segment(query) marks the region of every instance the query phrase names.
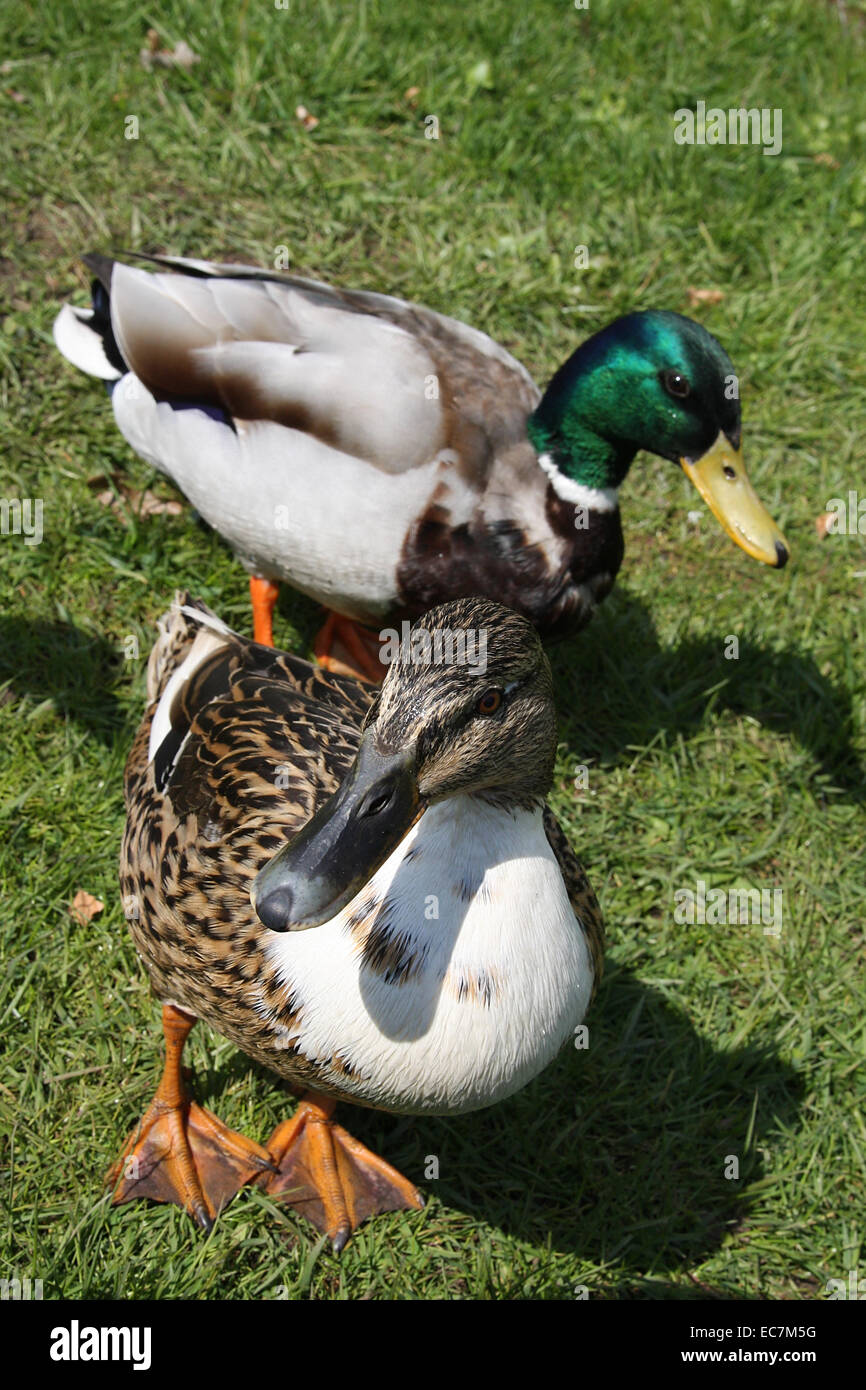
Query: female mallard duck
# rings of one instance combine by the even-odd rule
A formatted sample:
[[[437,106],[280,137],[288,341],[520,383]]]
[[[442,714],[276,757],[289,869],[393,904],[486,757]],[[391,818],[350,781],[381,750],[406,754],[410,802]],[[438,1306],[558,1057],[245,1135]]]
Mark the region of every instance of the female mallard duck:
[[[230,542],[250,572],[256,639],[269,644],[277,581],[284,579],[333,610],[315,650],[326,664],[335,629],[363,672],[382,677],[348,618],[377,628],[415,617],[436,603],[472,594],[491,595],[527,616],[542,633],[557,634],[583,625],[612,586],[624,555],[617,493],[639,448],[680,463],[734,542],[759,560],[780,568],[788,558],[788,545],[755,494],[743,467],[737,379],[724,349],[701,325],[672,312],[650,311],[623,316],[579,347],[541,395],[524,367],[485,334],[420,306],[375,293],[344,291],[294,276],[178,258],[148,257],[172,270],[155,274],[98,256],[85,258],[96,274],[93,309],[65,307],[54,324],[60,352],[84,370],[111,382],[116,422],[135,451],[168,474],[206,520]]]
[[[181,596],[164,620],[148,666],[148,709],[128,759],[121,881],[131,933],[162,1007],[168,1058],[156,1097],[111,1175],[119,1202],[142,1196],[177,1202],[205,1228],[242,1183],[256,1177],[307,1215],[340,1248],[358,1223],[373,1212],[421,1206],[416,1187],[331,1121],[337,1099],[405,1113],[458,1113],[484,1107],[515,1092],[547,1065],[584,1017],[601,970],[602,924],[594,894],[545,801],[552,777],[557,736],[550,667],[529,621],[489,600],[460,600],[431,611],[415,625],[378,691],[237,636],[204,608]],[[294,1117],[276,1130],[265,1149],[230,1130],[187,1097],[180,1069],[183,1040],[199,1017],[286,1080],[308,1090]]]

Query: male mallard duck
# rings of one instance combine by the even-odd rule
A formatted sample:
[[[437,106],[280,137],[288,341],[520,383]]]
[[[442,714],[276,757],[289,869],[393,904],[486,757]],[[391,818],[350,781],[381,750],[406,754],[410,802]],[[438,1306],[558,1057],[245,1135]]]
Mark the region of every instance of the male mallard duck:
[[[239,266],[165,257],[146,258],[172,269],[156,274],[96,255],[84,258],[97,275],[92,310],[65,306],[54,325],[55,342],[71,362],[111,383],[116,422],[135,451],[168,474],[204,518],[231,543],[250,572],[256,639],[269,645],[277,581],[284,579],[333,610],[315,650],[326,663],[336,629],[364,675],[382,676],[347,617],[378,628],[416,617],[435,603],[473,594],[495,596],[551,635],[582,626],[612,586],[624,553],[617,493],[639,448],[679,463],[734,541],[756,559],[781,568],[789,547],[750,485],[742,461],[740,408],[734,367],[716,339],[703,326],[672,312],[629,313],[593,336],[557,371],[543,397],[523,366],[485,334],[428,309],[380,294],[344,291],[311,280]]]
[[[601,970],[602,924],[594,894],[545,800],[552,778],[557,736],[550,667],[529,621],[489,600],[460,600],[432,610],[416,624],[378,691],[235,635],[205,608],[181,595],[163,623],[148,665],[148,708],[128,759],[121,883],[130,930],[162,1008],[168,1060],[154,1101],[112,1173],[116,1202],[144,1196],[182,1204],[204,1228],[243,1182],[255,1178],[306,1214],[340,1248],[358,1223],[373,1212],[421,1206],[415,1186],[331,1121],[339,1099],[394,1112],[447,1114],[482,1108],[517,1091],[546,1066],[585,1015]],[[235,1133],[188,1098],[181,1073],[182,1043],[196,1019],[203,1019],[251,1057],[307,1091],[293,1119],[279,1126],[265,1148]]]

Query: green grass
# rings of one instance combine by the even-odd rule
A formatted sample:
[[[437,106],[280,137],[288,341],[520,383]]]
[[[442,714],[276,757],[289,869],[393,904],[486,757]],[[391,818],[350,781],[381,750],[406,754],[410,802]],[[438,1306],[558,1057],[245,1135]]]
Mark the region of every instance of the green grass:
[[[560,0],[378,4],[166,3],[123,13],[88,0],[50,6],[22,3],[3,7],[0,295],[3,438],[0,496],[44,498],[43,544],[0,536],[4,602],[0,624],[3,1201],[0,1275],[42,1278],[46,1297],[571,1299],[580,1285],[594,1298],[823,1298],[826,1281],[859,1266],[864,1203],[863,1026],[864,817],[863,536],[817,539],[813,520],[831,498],[863,486],[866,179],[863,6],[790,0],[593,4],[585,13]],[[607,976],[590,1019],[590,1050],[569,1052],[511,1102],[458,1121],[347,1112],[348,1123],[428,1192],[426,1212],[369,1222],[337,1260],[302,1222],[251,1190],[241,1193],[206,1241],[176,1208],[107,1207],[99,1181],[152,1090],[160,1052],[159,1021],[125,929],[116,880],[123,761],[143,706],[143,669],[155,618],[185,584],[247,631],[246,577],[221,542],[189,513],[141,520],[102,507],[87,479],[109,473],[174,496],[123,444],[102,391],[59,360],[49,334],[60,301],[87,295],[80,251],[123,246],[270,263],[285,244],[298,271],[413,297],[489,330],[545,379],[580,338],[627,308],[657,306],[689,312],[688,287],[723,289],[723,302],[694,310],[723,341],[740,373],[749,471],[794,548],[783,575],[763,571],[729,544],[671,465],[640,458],[623,493],[627,552],[620,585],[588,631],[553,654],[563,739],[554,802],[601,897],[609,929]],[[233,1126],[263,1140],[290,1103],[276,1081],[202,1027],[189,1045],[197,1095]],[[679,148],[672,143],[673,111],[698,101],[783,108],[784,152],[773,160],[754,148]],[[674,890],[697,881],[783,889],[783,931],[675,924]],[[137,61],[148,24],[203,55],[192,72],[145,71]],[[281,599],[277,640],[307,652],[317,613],[289,591]],[[77,888],[101,897],[106,910],[83,928],[67,912]],[[307,133],[293,114],[302,102],[320,121]],[[588,790],[573,791],[576,764],[589,766]],[[577,244],[589,246],[590,269],[572,268]],[[439,1180],[423,1181],[426,1156],[439,1156]],[[441,140],[424,139],[428,114],[439,116]],[[126,116],[139,116],[139,140],[123,139]],[[739,636],[739,661],[724,659],[726,636]],[[740,1179],[724,1178],[726,1155],[739,1156]],[[132,634],[143,656],[123,657]]]

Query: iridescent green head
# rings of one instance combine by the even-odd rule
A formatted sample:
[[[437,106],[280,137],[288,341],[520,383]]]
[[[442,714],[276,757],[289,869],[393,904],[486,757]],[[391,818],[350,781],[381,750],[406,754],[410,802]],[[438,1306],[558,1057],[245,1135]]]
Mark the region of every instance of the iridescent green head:
[[[529,436],[538,453],[547,454],[563,476],[590,489],[618,489],[640,448],[680,464],[728,533],[748,554],[779,567],[788,560],[788,545],[756,495],[742,464],[739,390],[734,367],[721,345],[701,324],[673,312],[652,310],[623,316],[585,342],[555,374],[528,425]]]

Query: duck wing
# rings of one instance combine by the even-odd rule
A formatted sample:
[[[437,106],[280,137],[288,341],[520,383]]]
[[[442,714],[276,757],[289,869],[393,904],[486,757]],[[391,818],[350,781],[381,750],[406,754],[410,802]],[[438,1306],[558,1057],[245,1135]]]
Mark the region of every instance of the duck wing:
[[[525,437],[525,421],[541,395],[524,367],[488,336],[453,319],[394,297],[362,291],[340,290],[314,280],[246,267],[167,257],[149,257],[161,268],[154,273],[104,256],[85,257],[100,282],[92,310],[62,314],[55,335],[61,350],[92,372],[96,353],[73,355],[69,314],[74,314],[78,330],[100,331],[109,372],[120,360],[155,397],[179,400],[224,413],[237,426],[266,420],[310,436],[321,443],[385,471],[399,473],[428,463],[447,448],[464,469],[481,469],[504,440]]]

